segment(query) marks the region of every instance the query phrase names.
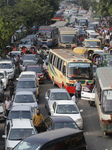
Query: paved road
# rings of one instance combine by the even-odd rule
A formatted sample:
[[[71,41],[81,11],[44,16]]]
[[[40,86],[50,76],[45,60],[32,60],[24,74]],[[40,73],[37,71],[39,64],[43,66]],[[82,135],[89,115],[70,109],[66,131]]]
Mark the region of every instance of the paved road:
[[[88,150],[112,150],[112,136],[104,136],[101,131],[99,126],[99,122],[97,112],[96,107],[90,107],[87,101],[79,101],[78,104],[79,108],[84,110],[83,111],[82,115],[84,120],[84,132],[86,141],[88,146]],[[40,85],[40,92],[39,103],[39,107],[41,111],[42,115],[43,113],[44,117],[47,117],[48,115],[48,113],[45,107],[45,92],[50,88],[54,88],[51,81],[49,81],[45,80],[45,83]],[[4,122],[2,120],[0,123],[0,150],[3,150],[4,148],[4,141],[1,137],[4,132],[3,130],[4,126]],[[5,94],[8,95],[8,93],[6,90]],[[57,86],[54,87],[57,88]]]

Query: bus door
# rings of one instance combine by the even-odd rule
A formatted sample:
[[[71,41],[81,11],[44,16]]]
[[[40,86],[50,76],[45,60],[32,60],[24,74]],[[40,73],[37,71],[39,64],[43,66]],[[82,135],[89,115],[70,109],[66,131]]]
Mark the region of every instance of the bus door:
[[[62,71],[62,77],[63,75],[62,84],[62,88],[64,88],[66,84],[66,75],[67,71],[66,62],[62,61],[62,69],[61,67]]]

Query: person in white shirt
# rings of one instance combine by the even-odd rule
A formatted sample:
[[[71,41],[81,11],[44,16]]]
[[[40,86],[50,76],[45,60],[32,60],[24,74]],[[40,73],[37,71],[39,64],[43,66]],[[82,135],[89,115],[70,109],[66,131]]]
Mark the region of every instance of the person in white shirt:
[[[73,97],[72,95],[72,99],[77,105],[76,93],[74,93]]]
[[[6,98],[5,105],[6,115],[7,117],[12,107],[12,102],[10,101],[8,95]]]

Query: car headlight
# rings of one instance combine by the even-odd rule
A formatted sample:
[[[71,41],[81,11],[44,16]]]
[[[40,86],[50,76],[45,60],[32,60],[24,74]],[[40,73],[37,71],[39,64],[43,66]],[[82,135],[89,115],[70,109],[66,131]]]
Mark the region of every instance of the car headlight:
[[[82,119],[78,119],[77,118],[76,123],[82,123]]]
[[[7,150],[12,150],[12,148],[11,147],[7,147]]]
[[[10,74],[14,72],[12,71],[10,72],[7,73]]]

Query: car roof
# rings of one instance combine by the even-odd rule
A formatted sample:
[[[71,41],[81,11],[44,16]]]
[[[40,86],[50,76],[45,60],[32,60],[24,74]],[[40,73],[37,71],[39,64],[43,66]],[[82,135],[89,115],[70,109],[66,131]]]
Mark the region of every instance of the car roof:
[[[23,75],[28,75],[32,74],[36,75],[37,74],[33,71],[24,71],[22,72],[21,72],[20,76]]]
[[[1,61],[0,62],[1,63],[12,63],[11,59],[10,61],[3,60]]]
[[[63,105],[66,104],[64,105],[68,104],[67,105],[71,104],[76,105],[74,101],[70,100],[58,100],[60,101],[56,101],[57,105]]]
[[[35,78],[19,78],[18,82],[21,81],[35,81]]]
[[[13,119],[11,120],[12,124],[12,128],[33,128],[32,124],[30,119]]]
[[[56,88],[54,89],[48,89],[52,92],[61,92],[59,93],[64,92],[64,93],[67,92],[68,93],[66,89],[62,89]]]
[[[53,122],[74,122],[74,121],[71,117],[67,116],[49,116],[51,117],[47,117],[53,120]]]
[[[25,54],[24,58],[26,56],[35,56],[35,54]]]
[[[31,107],[31,106],[26,105],[28,106],[22,105],[18,106],[17,104],[17,106],[13,106],[11,110],[12,111],[21,111],[19,110],[23,111],[27,111],[25,110],[30,111]]]
[[[23,60],[23,62],[36,62],[33,60]]]
[[[48,142],[51,141],[58,139],[59,139],[64,136],[68,136],[71,135],[71,136],[75,134],[83,133],[83,131],[75,129],[69,128],[63,128],[55,130],[54,130],[47,132],[45,132],[31,136],[23,140],[23,141],[30,142],[35,143],[33,144],[37,143],[38,140],[38,143],[43,145]]]
[[[33,92],[29,91],[18,91],[17,90],[16,95],[33,95]]]
[[[40,66],[38,65],[29,65],[31,66],[28,65],[27,67],[35,67],[35,68],[39,67],[40,69]]]

